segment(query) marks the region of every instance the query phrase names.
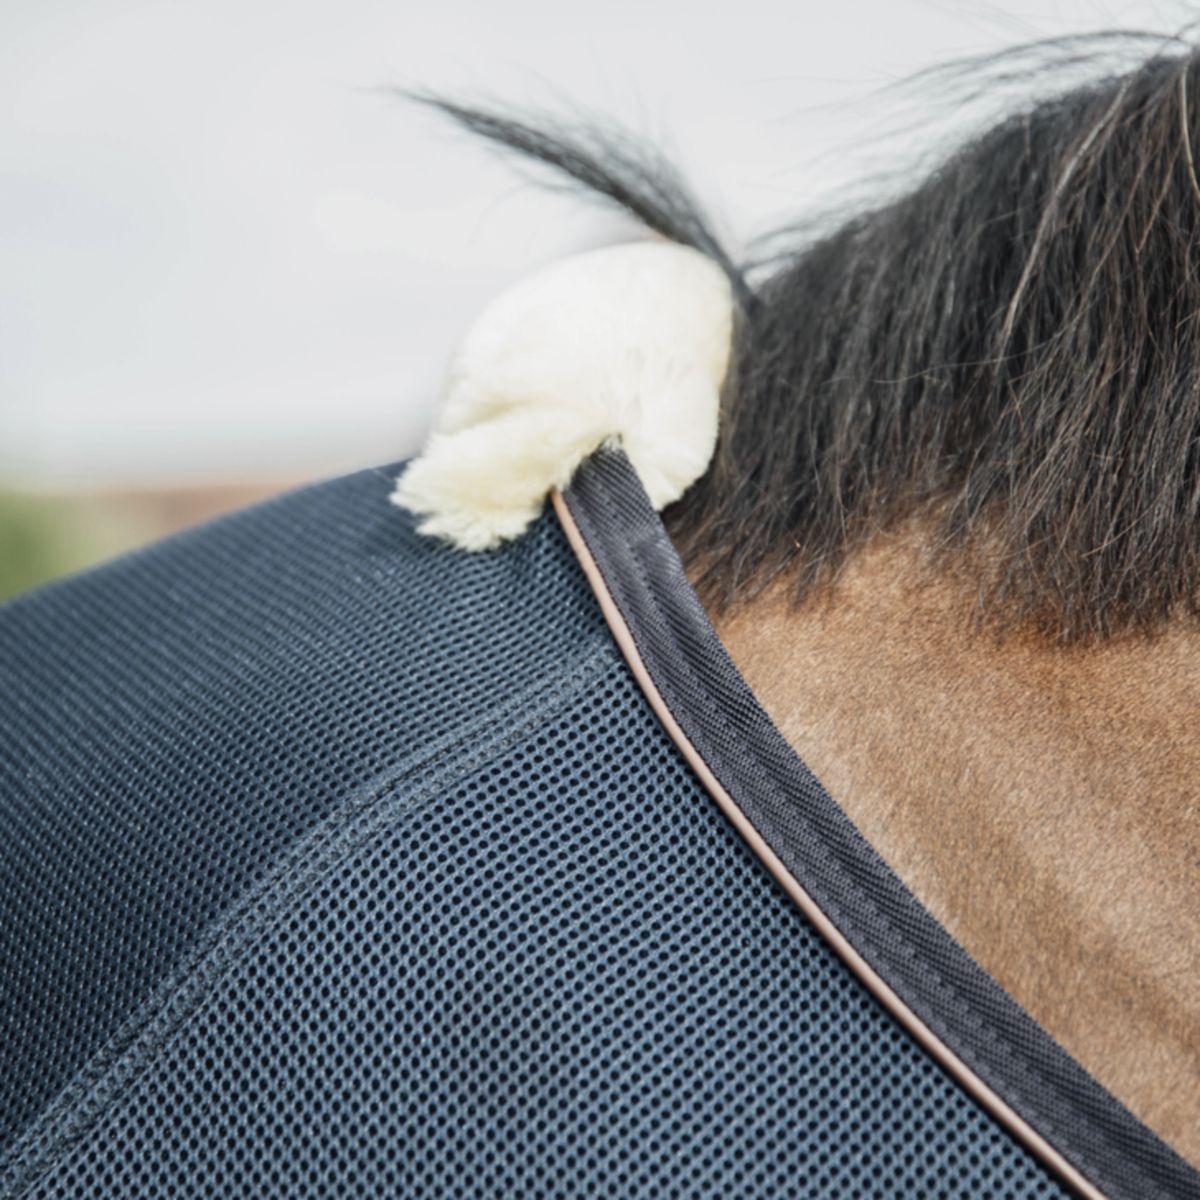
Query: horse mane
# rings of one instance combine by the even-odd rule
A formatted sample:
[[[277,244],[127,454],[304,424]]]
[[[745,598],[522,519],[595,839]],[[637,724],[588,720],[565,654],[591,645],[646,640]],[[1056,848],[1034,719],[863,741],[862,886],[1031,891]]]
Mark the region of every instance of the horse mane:
[[[717,453],[707,474],[665,516],[705,602],[721,612],[783,582],[800,602],[834,577],[846,558],[878,534],[920,520],[939,564],[972,573],[982,622],[1032,627],[1057,642],[1078,642],[1159,630],[1176,614],[1195,619],[1200,607],[1200,181],[1197,177],[1200,56],[1168,40],[1134,66],[1027,104],[957,147],[915,185],[817,237],[783,231],[783,249],[763,264],[735,263],[678,170],[654,147],[597,124],[534,120],[425,94],[416,96],[475,133],[545,164],[631,213],[653,231],[709,253],[732,278],[741,307]]]

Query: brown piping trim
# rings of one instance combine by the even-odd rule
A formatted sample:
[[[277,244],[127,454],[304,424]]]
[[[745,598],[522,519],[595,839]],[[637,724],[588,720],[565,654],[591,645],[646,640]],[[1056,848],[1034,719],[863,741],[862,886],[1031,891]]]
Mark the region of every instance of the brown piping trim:
[[[633,637],[560,491],[551,493],[556,515],[584,572],[620,650],[657,717],[728,820],[812,924],[871,993],[917,1042],[985,1109],[1023,1144],[1087,1200],[1107,1200],[1106,1196],[978,1076],[933,1033],[856,950],[788,870],[707,765],[671,713],[641,657]]]

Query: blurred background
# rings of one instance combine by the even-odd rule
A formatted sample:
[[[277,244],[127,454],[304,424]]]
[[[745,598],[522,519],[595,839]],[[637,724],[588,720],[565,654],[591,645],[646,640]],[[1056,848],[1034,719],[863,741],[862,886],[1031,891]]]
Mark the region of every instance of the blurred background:
[[[389,0],[6,0],[0,7],[0,598],[286,486],[412,453],[430,420],[442,370],[455,341],[490,295],[544,261],[630,232],[617,217],[550,190],[386,89],[391,85],[431,87],[451,95],[561,113],[579,108],[610,116],[666,147],[684,166],[736,247],[794,214],[836,211],[913,170],[957,134],[1013,101],[1001,86],[964,106],[912,75],[948,59],[1096,28],[1176,30],[1196,17],[1193,5],[844,0],[840,4],[745,0],[732,4],[616,0],[573,6],[541,0]]]

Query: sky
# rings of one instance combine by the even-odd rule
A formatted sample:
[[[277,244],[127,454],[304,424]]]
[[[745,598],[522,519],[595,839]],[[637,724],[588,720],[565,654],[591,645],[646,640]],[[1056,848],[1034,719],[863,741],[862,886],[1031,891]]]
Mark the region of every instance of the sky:
[[[618,120],[676,155],[737,249],[774,222],[851,202],[881,171],[902,172],[953,132],[958,106],[897,83],[948,58],[992,51],[1036,38],[1112,27],[1174,32],[1197,14],[1190,5],[1170,4],[741,0],[736,4],[607,0],[570,5],[542,0],[194,0],[7,0],[0,8],[0,486],[77,490],[312,478],[401,458],[417,448],[436,408],[440,380],[456,341],[491,295],[548,260],[632,232],[610,213],[548,189],[394,93],[399,86],[559,113],[582,109]]]

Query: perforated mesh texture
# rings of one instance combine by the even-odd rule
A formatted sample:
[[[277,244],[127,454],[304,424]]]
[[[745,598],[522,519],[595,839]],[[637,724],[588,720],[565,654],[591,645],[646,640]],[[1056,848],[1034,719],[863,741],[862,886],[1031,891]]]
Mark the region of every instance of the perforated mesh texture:
[[[544,677],[547,669],[608,635],[575,565],[550,521],[502,555],[461,555],[416,536],[406,515],[386,501],[395,473],[379,470],[310,488],[178,537],[84,576],[16,600],[0,610],[0,1139],[0,1147],[118,1027],[189,948],[205,925],[288,845],[366,779]]]
[[[494,556],[458,556],[410,538],[402,515],[384,508],[379,477],[365,476],[297,497],[28,602],[17,615],[26,632],[72,625],[98,601],[121,630],[120,654],[57,644],[24,660],[22,716],[5,715],[5,761],[25,764],[6,784],[0,860],[8,877],[27,862],[20,891],[5,890],[4,1020],[38,1036],[17,1050],[4,1038],[11,1113],[28,1114],[0,1172],[0,1194],[103,1196],[1033,1197],[1062,1194],[1042,1169],[938,1070],[847,972],[726,824],[662,731],[614,651],[552,518],[521,544]],[[57,708],[42,679],[73,657],[95,697],[112,690],[132,732],[114,746],[120,717],[63,697]],[[174,582],[201,562],[206,578],[188,631],[162,647]],[[54,747],[70,705],[82,750],[60,767]],[[266,529],[289,542],[262,571],[245,565]],[[14,778],[40,780],[22,803],[9,800]],[[138,619],[119,621],[123,592]],[[62,1017],[68,1054],[50,1032]],[[52,1090],[34,1076],[57,1071]]]

